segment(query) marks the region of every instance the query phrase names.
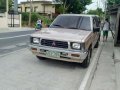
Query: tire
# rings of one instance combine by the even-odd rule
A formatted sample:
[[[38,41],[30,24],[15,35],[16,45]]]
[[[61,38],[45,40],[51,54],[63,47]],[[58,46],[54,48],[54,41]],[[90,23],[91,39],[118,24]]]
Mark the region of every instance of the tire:
[[[82,66],[82,67],[87,68],[88,67],[90,63],[90,59],[92,54],[90,53],[92,53],[92,49],[90,49],[89,51],[88,49],[88,54],[85,60],[83,61]]]
[[[99,39],[95,45],[95,48],[98,48],[99,44]]]
[[[45,60],[46,58],[45,57],[35,56],[40,60]]]

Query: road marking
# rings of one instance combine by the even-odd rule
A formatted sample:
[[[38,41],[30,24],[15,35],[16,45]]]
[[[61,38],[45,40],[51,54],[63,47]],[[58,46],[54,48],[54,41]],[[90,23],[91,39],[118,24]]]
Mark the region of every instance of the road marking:
[[[0,59],[2,57],[4,57],[11,54],[18,53],[18,52],[23,50],[26,49],[30,49],[27,47],[25,48],[24,48],[17,50],[7,53],[0,55]]]
[[[26,35],[22,35],[10,37],[0,38],[0,40],[9,39],[20,37],[27,36],[31,35],[29,34],[24,34]]]
[[[0,47],[0,50],[9,49],[11,49],[17,47],[24,46],[28,46],[28,43],[30,42],[25,42],[27,43],[18,43],[14,45],[7,46],[3,47]]]

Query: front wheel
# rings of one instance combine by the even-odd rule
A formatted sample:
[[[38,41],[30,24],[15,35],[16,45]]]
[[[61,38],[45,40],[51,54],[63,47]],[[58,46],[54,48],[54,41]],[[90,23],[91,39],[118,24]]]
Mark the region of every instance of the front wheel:
[[[90,62],[91,55],[92,51],[90,51],[93,49],[90,49],[89,51],[88,49],[88,54],[85,60],[83,61],[82,66],[82,67],[87,68],[89,66]]]
[[[40,60],[45,60],[46,58],[45,57],[35,56]]]
[[[99,44],[99,39],[95,45],[95,48],[98,48]]]

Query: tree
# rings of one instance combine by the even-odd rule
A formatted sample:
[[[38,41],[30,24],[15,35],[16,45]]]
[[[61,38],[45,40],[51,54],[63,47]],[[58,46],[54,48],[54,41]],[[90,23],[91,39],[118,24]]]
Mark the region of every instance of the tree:
[[[12,10],[12,7],[14,3],[14,0],[8,0],[9,10],[9,11]],[[5,1],[6,1],[7,0],[5,0]]]
[[[107,0],[107,4],[110,5],[120,4],[120,0]]]
[[[99,16],[104,13],[101,8],[97,8],[96,10],[90,10],[86,13],[90,14],[99,15]]]
[[[101,8],[97,8],[96,10],[89,10],[87,13],[89,14],[101,16],[99,17],[102,18],[104,14],[104,13]]]
[[[4,0],[0,0],[0,10],[1,12],[5,12],[6,10],[6,1]]]
[[[6,10],[6,0],[0,0],[0,11],[5,12]],[[8,0],[9,6],[9,10],[11,10],[13,5],[13,0]]]
[[[68,2],[70,6],[68,9],[68,12],[77,13],[81,13],[86,10],[86,7],[85,6],[90,4],[91,2],[91,0],[68,0]]]
[[[85,10],[86,10],[85,6],[90,4],[91,2],[91,0],[55,0],[55,1],[60,3],[62,5],[60,6],[62,11],[64,12],[62,13],[81,13]]]

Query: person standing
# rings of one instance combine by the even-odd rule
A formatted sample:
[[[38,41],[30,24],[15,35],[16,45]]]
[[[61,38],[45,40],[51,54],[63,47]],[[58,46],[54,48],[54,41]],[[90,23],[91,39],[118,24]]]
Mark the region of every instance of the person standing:
[[[110,29],[110,23],[108,19],[109,18],[105,19],[105,22],[103,24],[103,30],[102,28],[103,32],[103,42],[106,41],[107,41],[108,36],[108,32]]]

